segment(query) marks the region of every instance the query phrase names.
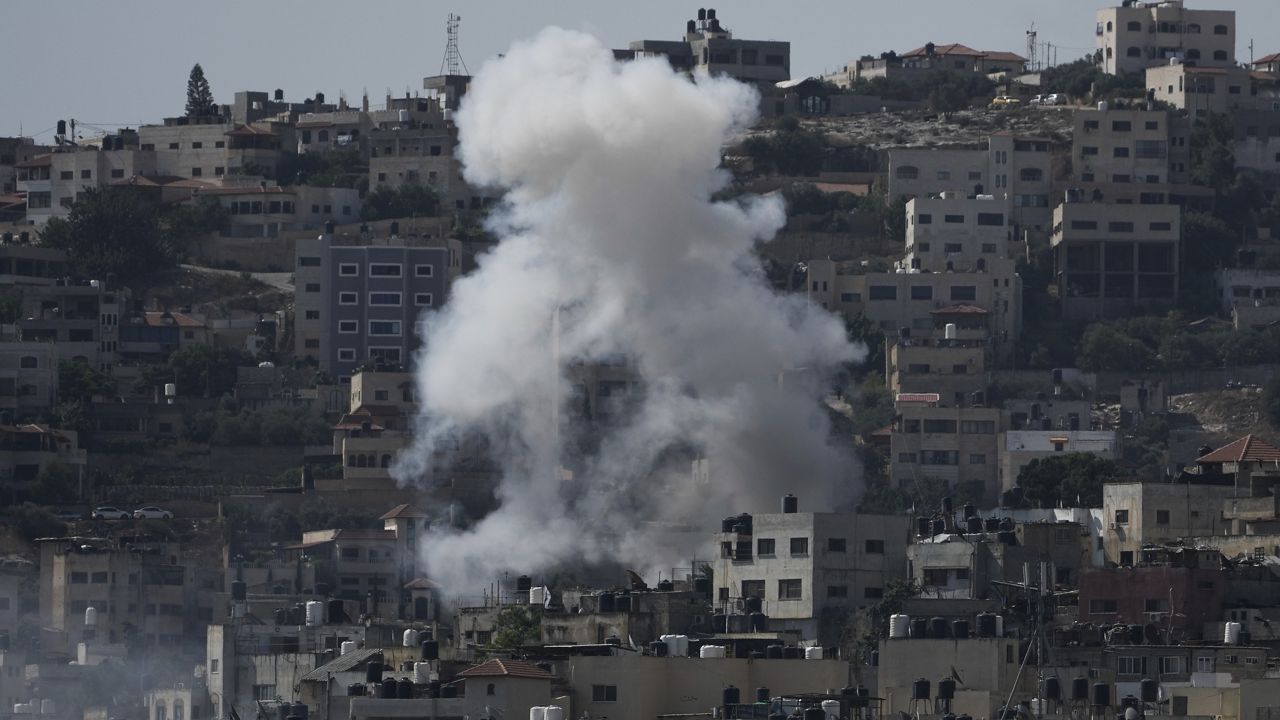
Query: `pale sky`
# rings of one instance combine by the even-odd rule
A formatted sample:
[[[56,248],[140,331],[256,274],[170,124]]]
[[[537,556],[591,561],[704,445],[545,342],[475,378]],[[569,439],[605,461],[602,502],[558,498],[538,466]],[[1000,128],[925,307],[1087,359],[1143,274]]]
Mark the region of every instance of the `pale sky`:
[[[596,0],[474,0],[449,4],[428,0],[69,0],[0,0],[0,137],[24,133],[48,144],[57,119],[76,118],[89,136],[96,125],[106,130],[152,122],[184,112],[186,78],[194,62],[203,65],[217,103],[230,103],[235,91],[284,89],[287,100],[300,101],[320,90],[333,102],[343,93],[354,106],[367,88],[373,105],[381,105],[388,90],[397,95],[421,90],[423,77],[439,73],[445,44],[445,19],[450,12],[461,14],[460,50],[472,73],[511,43],[550,24],[588,31],[615,48],[637,39],[677,39],[698,8],[697,3],[654,0],[626,3]],[[1026,32],[1034,21],[1040,42],[1055,43],[1061,63],[1093,50],[1096,8],[1119,3],[1072,0],[902,0],[898,2],[791,0],[736,0],[716,6],[721,22],[739,38],[790,40],[793,77],[821,74],[863,54],[958,42],[980,49],[1026,52]],[[1251,37],[1258,57],[1280,50],[1280,0],[1188,0],[1192,8],[1236,9],[1240,59],[1248,60]]]

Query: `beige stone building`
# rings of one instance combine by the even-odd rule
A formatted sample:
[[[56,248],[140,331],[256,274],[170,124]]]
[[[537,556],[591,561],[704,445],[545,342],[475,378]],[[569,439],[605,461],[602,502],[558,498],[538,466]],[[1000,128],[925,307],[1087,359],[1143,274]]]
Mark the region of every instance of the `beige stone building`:
[[[1109,74],[1134,73],[1178,59],[1206,67],[1231,67],[1235,62],[1236,36],[1235,12],[1231,10],[1199,10],[1186,8],[1181,0],[1137,0],[1114,7],[1098,10],[1096,34],[1100,69]]]
[[[721,24],[714,9],[699,9],[697,19],[688,20],[681,40],[646,40],[632,41],[627,50],[614,50],[614,58],[627,59],[655,56],[666,58],[673,68],[690,72],[705,72],[711,75],[727,75],[743,82],[768,86],[790,79],[790,42],[774,40],[746,40],[734,38],[733,33]]]
[[[1186,180],[1186,165],[1189,160],[1189,125],[1164,110],[1114,109],[1102,104],[1099,108],[1075,111],[1072,157],[1073,179],[1077,183],[1102,185],[1115,184],[1163,185]]]
[[[1114,430],[1091,430],[1085,429],[1028,430],[1008,431],[1000,435],[1000,482],[1002,491],[1007,491],[1015,487],[1021,470],[1033,461],[1065,453],[1089,453],[1105,459],[1118,459],[1120,447],[1119,436]],[[1069,504],[1075,501],[1071,498],[1063,498]]]
[[[982,396],[990,381],[988,362],[989,349],[985,339],[950,339],[934,337],[914,337],[908,338],[896,338],[889,341],[886,357],[886,376],[889,388],[895,394],[935,393],[939,395],[939,405],[982,405]]]
[[[1181,242],[1181,209],[1174,205],[1120,205],[1068,202],[1056,209],[1051,243],[1054,250],[1057,291],[1065,318],[1090,319],[1112,317],[1138,308],[1155,309],[1173,306],[1178,296],[1179,249]]]
[[[1103,510],[1104,514],[1103,543],[1107,561],[1124,565],[1132,565],[1143,545],[1186,538],[1229,534],[1230,526],[1223,518],[1223,507],[1241,493],[1228,485],[1181,483],[1175,484],[1127,482],[1105,484],[1103,490]]]
[[[934,690],[939,679],[962,674],[963,685],[958,684],[949,711],[977,718],[994,716],[1014,689],[1034,693],[1036,679],[1032,673],[1022,673],[1019,682],[1019,640],[1015,638],[971,637],[964,639],[899,638],[883,640],[879,648],[878,691],[874,694],[883,700],[880,717],[897,716],[902,713],[936,716],[932,700],[913,702],[912,685],[919,678],[927,679]]]
[[[288,145],[286,135],[291,131],[270,123],[242,124],[223,122],[221,118],[181,118],[166,118],[163,125],[143,125],[138,131],[141,150],[155,153],[155,170],[158,174],[217,182],[223,177],[243,174],[273,177],[283,149]]]
[[[998,439],[1001,428],[1001,412],[998,408],[950,406],[942,404],[938,393],[898,394],[895,406],[897,411],[891,436],[890,479],[896,486],[905,487],[919,479],[928,478],[946,481],[949,486],[966,485],[979,493],[989,502],[998,502],[1000,490],[998,469],[999,455]]]
[[[1197,119],[1211,113],[1226,113],[1241,110],[1280,110],[1280,81],[1275,74],[1253,71],[1238,67],[1200,67],[1174,63],[1146,69],[1146,85],[1156,100],[1163,101]]]

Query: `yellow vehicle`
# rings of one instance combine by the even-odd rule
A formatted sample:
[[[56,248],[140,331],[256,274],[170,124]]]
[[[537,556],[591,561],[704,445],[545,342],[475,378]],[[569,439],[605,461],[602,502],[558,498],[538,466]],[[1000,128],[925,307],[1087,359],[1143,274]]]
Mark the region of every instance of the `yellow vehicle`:
[[[990,106],[994,108],[1009,107],[1016,107],[1021,105],[1022,103],[1020,99],[1007,96],[998,96],[991,102]]]

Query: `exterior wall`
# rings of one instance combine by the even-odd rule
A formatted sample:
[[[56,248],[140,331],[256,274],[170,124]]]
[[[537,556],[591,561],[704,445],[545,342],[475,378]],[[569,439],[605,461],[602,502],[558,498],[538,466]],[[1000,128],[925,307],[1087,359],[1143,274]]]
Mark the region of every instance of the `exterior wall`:
[[[703,36],[688,36],[688,42],[695,69],[704,69],[711,75],[728,75],[738,80],[749,83],[772,84],[790,79],[790,42],[739,40],[710,33]]]
[[[124,182],[137,175],[153,175],[156,171],[156,158],[155,153],[133,149],[105,151],[82,149],[78,151],[53,153],[51,157],[50,188],[52,198],[51,217],[67,217],[71,206],[86,190]]]
[[[1088,430],[1091,426],[1091,404],[1087,401],[1009,398],[1003,401],[1004,421],[1006,430]]]
[[[1080,582],[1080,617],[1082,621],[1104,624],[1124,623],[1145,624],[1153,622],[1173,630],[1173,639],[1200,639],[1203,625],[1222,616],[1225,575],[1221,567],[1201,568],[1162,566],[1155,566],[1091,569],[1083,572]]]
[[[988,385],[990,377],[986,367],[987,357],[986,342],[979,340],[950,340],[920,339],[914,338],[890,342],[886,356],[888,386],[893,393],[939,393],[939,405],[964,405],[966,398],[977,392],[983,392]]]
[[[10,412],[10,423],[56,405],[58,385],[59,347],[57,343],[36,343],[0,342],[0,412]]]
[[[884,700],[880,716],[885,717],[902,712],[914,713],[911,688],[912,682],[921,677],[931,680],[931,688],[938,678],[951,677],[959,669],[965,683],[957,689],[951,712],[979,717],[991,717],[1004,703],[1017,675],[1020,660],[1018,640],[1013,638],[970,638],[961,640],[949,639],[889,639],[881,642],[880,649],[877,696]],[[1024,673],[1021,690],[1034,692],[1036,677]]]
[[[1176,64],[1149,68],[1146,72],[1147,89],[1154,92],[1155,99],[1166,102],[1179,110],[1187,112],[1194,119],[1210,113],[1225,113],[1237,110],[1280,110],[1276,76],[1255,74],[1244,68],[1202,68]]]
[[[412,373],[361,371],[352,376],[350,391],[350,406],[353,412],[367,406],[386,407],[394,407],[403,419],[411,417],[416,410],[414,395],[416,388],[416,381]],[[379,416],[380,424],[387,428],[385,417]],[[407,429],[407,427],[397,427],[392,429]]]
[[[1180,208],[1170,205],[1109,205],[1097,203],[1064,203],[1056,209],[1051,243],[1054,249],[1058,292],[1064,316],[1073,319],[1091,319],[1117,316],[1138,308],[1153,309],[1171,306],[1178,296],[1179,253],[1181,238]]]
[[[160,125],[143,126],[139,128],[139,139],[142,149],[156,152],[156,173],[164,175],[205,180],[216,182],[223,176],[240,174],[245,158],[229,151],[230,143],[227,135],[235,126],[229,123],[216,124]]]
[[[205,195],[215,197],[227,211],[227,235],[235,237],[274,237],[283,232],[320,229],[326,221],[349,224],[359,219],[362,206],[358,191],[351,188],[335,188],[304,186],[292,186],[287,188],[273,187],[218,188]]]
[[[1009,257],[1010,230],[1007,198],[972,199],[953,193],[945,193],[940,197],[916,197],[907,203],[906,264],[913,269],[935,272],[976,270],[979,262],[986,266]]]
[[[1076,111],[1073,139],[1073,176],[1076,181],[1088,183],[1134,183],[1161,184],[1170,182],[1171,119],[1166,111],[1124,110],[1113,109],[1105,110],[1086,109]]]
[[[1016,486],[1018,476],[1022,469],[1034,460],[1044,458],[1063,453],[1090,453],[1105,459],[1116,459],[1118,455],[1119,440],[1115,431],[1010,431],[1002,435],[1000,446],[1000,479],[1002,491],[1007,491]]]
[[[95,280],[85,285],[58,285],[46,287],[33,287],[23,293],[22,318],[16,323],[20,342],[50,342],[58,344],[59,360],[81,360],[101,369],[109,368],[118,358],[119,321],[122,307],[127,307],[128,291],[108,289],[104,283]]]
[[[989,156],[984,149],[940,149],[894,148],[889,151],[888,196],[895,199],[902,196],[915,197],[927,197],[949,191],[957,191],[969,195],[995,192],[989,181]]]
[[[1215,284],[1219,292],[1223,311],[1230,313],[1233,308],[1240,306],[1252,307],[1273,306],[1280,304],[1280,270],[1262,270],[1246,268],[1225,268],[1217,271],[1215,275]]]
[[[1104,547],[1107,561],[1117,563],[1133,563],[1143,545],[1190,537],[1221,535],[1227,525],[1222,519],[1223,502],[1239,494],[1235,488],[1227,486],[1180,484],[1124,483],[1107,483],[1103,488]]]
[[[1001,428],[1000,410],[995,408],[943,407],[935,403],[900,403],[891,438],[890,473],[891,481],[902,488],[919,478],[934,478],[944,480],[953,487],[961,483],[971,483],[981,488],[983,497],[992,502],[998,501],[1000,489],[998,467],[999,455],[998,434]]]
[[[1149,67],[1167,64],[1174,57],[1196,62],[1203,67],[1231,67],[1235,61],[1236,36],[1234,11],[1203,10],[1187,10],[1179,0],[1161,2],[1141,2],[1131,6],[1102,9],[1097,12],[1097,45],[1102,54],[1100,69],[1109,74],[1140,72]]]
[[[64,251],[52,248],[15,242],[5,234],[0,241],[0,287],[23,286],[46,286],[53,285],[55,281],[68,275],[67,255]]]

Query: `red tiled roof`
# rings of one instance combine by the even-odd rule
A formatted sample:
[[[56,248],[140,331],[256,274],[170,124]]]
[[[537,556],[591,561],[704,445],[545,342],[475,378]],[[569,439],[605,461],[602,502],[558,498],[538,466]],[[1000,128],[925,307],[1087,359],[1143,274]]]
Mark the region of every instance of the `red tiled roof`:
[[[985,59],[999,61],[1026,62],[1027,59],[1013,52],[997,51],[984,51],[982,54]]]
[[[383,520],[403,518],[426,518],[426,514],[418,510],[408,503],[396,506],[378,519]]]
[[[1238,462],[1257,462],[1280,463],[1280,449],[1261,439],[1251,434],[1240,438],[1199,458],[1195,462],[1204,464],[1213,463]]]
[[[494,658],[480,664],[459,672],[457,676],[463,678],[510,677],[533,679],[542,679],[551,680],[552,674],[527,662],[516,660]]]
[[[931,314],[938,315],[990,315],[989,311],[980,307],[964,304],[956,304],[937,309],[931,311]]]
[[[166,314],[174,320],[173,325],[183,327],[204,328],[204,323],[184,313],[176,312],[164,313],[166,312],[144,312],[144,318],[148,326],[163,326],[168,324],[163,321]]]
[[[295,127],[299,129],[323,128],[332,127],[335,123],[330,120],[304,120],[296,123]]]
[[[429,590],[433,589],[437,589],[441,586],[427,578],[421,577],[412,580],[404,585],[404,589],[414,590],[417,589]]]
[[[293,190],[289,188],[277,186],[256,186],[230,187],[224,186],[222,187],[211,187],[202,191],[202,194],[209,195],[252,195],[275,194],[295,194]]]
[[[938,402],[941,396],[937,393],[899,393],[896,398],[896,402]]]
[[[1269,64],[1277,62],[1280,62],[1280,53],[1274,53],[1258,59],[1252,64],[1256,65]]]
[[[976,50],[958,43],[943,45],[935,45],[933,54],[939,56],[944,56],[951,55],[977,57],[984,55],[982,51]],[[902,57],[906,57],[927,56],[926,47],[921,47],[902,54]]]
[[[274,136],[276,133],[271,129],[249,124],[239,126],[224,134],[230,136]]]

